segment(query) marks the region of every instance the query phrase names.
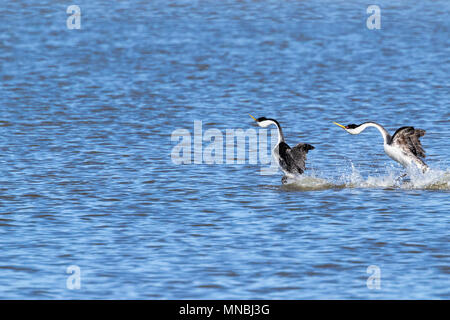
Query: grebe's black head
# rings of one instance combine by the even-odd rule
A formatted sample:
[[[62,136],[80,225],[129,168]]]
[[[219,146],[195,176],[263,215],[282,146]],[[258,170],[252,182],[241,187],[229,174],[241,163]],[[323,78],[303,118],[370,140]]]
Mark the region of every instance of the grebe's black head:
[[[348,129],[355,129],[361,125],[351,124],[350,124],[346,126],[340,124],[335,122],[332,122],[336,125],[342,128],[347,130]]]
[[[261,117],[255,120],[258,122],[261,122],[267,120],[269,120],[265,117]]]
[[[253,116],[249,114],[250,117],[257,122],[259,122],[267,120],[269,120],[265,117],[261,117],[257,119],[253,117]]]
[[[362,125],[350,124],[346,126],[340,124],[335,122],[333,122],[333,123],[342,128],[346,131],[351,134],[358,134],[362,131],[360,127],[360,129],[357,129]]]
[[[264,128],[270,126],[268,125],[274,124],[278,126],[278,125],[277,121],[273,119],[269,119],[265,117],[261,117],[257,119],[250,115],[251,118],[256,121],[259,126]]]

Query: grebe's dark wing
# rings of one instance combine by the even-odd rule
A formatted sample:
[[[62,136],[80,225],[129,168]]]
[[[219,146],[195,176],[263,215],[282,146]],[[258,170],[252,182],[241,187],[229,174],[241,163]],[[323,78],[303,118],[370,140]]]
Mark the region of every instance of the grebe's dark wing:
[[[279,144],[280,165],[283,169],[289,172],[294,173],[298,173],[302,174],[305,169],[306,155],[308,151],[314,149],[314,147],[308,144],[303,144],[301,143],[292,148],[289,147],[284,141]]]
[[[292,157],[293,161],[298,168],[301,169],[302,174],[306,167],[306,162],[307,154],[309,150],[313,150],[314,149],[313,145],[300,143],[288,151]]]
[[[392,137],[391,144],[396,146],[402,149],[406,153],[411,153],[417,157],[426,158],[425,152],[420,141],[420,137],[425,135],[426,131],[421,129],[416,129],[413,127],[402,127],[397,130]]]
[[[289,172],[293,172],[294,169],[295,171],[295,165],[293,160],[290,154],[291,149],[289,145],[282,141],[278,146],[279,156],[279,165],[281,166],[283,170],[285,170]]]

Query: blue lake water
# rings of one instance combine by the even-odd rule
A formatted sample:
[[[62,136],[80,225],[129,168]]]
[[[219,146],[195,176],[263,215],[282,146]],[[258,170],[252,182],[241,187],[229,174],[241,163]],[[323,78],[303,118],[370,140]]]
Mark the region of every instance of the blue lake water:
[[[376,1],[381,9],[381,29],[368,30],[366,1],[75,1],[81,10],[81,29],[67,29],[67,3],[32,1],[5,1],[0,13],[0,299],[450,299],[450,160],[450,39],[450,1]],[[191,133],[193,149],[194,121],[202,121],[202,130],[214,129],[225,138],[227,128],[261,131],[247,114],[275,118],[282,124],[288,143],[308,142],[317,148],[309,153],[305,177],[295,185],[281,186],[281,174],[261,175],[262,164],[248,161],[257,146],[249,146],[244,163],[226,163],[218,164],[175,164],[170,154],[178,143],[170,138],[175,130],[184,129]],[[381,136],[374,128],[354,137],[332,124],[334,120],[344,124],[377,121],[391,131],[409,124],[428,131],[422,140],[431,172],[403,182],[395,181],[404,170],[384,154]],[[67,267],[74,265],[80,269],[80,288],[69,289]],[[380,289],[368,288],[369,265],[380,271]]]

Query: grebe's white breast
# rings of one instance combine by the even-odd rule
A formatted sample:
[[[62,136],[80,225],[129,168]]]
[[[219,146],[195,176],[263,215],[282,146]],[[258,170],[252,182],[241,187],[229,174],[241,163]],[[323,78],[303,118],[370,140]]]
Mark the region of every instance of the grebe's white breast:
[[[280,165],[280,161],[279,148],[279,142],[274,148],[272,151],[273,156],[277,162],[278,165]]]
[[[410,166],[414,163],[414,159],[397,147],[388,144],[384,144],[384,148],[385,152],[389,157],[395,161],[396,161],[406,168]]]

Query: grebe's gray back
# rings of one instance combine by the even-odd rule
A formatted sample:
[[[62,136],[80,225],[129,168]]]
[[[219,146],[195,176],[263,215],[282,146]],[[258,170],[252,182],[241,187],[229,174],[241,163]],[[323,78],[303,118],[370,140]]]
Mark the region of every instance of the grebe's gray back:
[[[397,130],[392,137],[390,135],[384,127],[375,122],[368,122],[358,125],[352,124],[345,126],[335,122],[334,123],[349,133],[354,135],[359,134],[369,127],[374,127],[378,129],[382,135],[384,140],[384,150],[388,156],[399,163],[406,168],[415,165],[425,173],[429,168],[422,159],[426,157],[425,152],[420,141],[420,137],[424,136],[426,131],[421,129],[416,129],[410,126],[402,127]]]
[[[299,143],[295,147],[291,148],[285,141],[282,129],[277,120],[261,117],[257,119],[250,115],[257,123],[261,127],[265,128],[273,124],[278,128],[278,142],[273,151],[274,156],[285,175],[282,179],[283,184],[287,182],[287,177],[294,177],[303,174],[306,169],[306,158],[308,151],[315,149],[311,144]]]

